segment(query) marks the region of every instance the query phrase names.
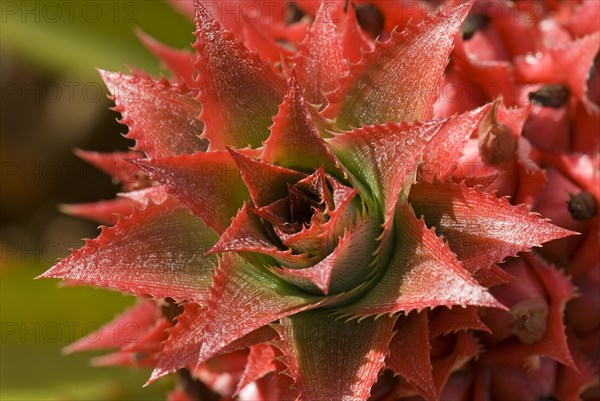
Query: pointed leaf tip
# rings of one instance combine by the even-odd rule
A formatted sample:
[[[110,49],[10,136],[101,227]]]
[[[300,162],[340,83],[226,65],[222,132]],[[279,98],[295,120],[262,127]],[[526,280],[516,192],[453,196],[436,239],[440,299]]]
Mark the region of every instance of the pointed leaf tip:
[[[442,182],[456,170],[459,160],[463,153],[468,141],[472,134],[483,122],[493,106],[491,103],[462,114],[453,116],[447,119],[443,126],[427,145],[423,155],[423,162],[419,169],[419,179],[433,180],[435,177]]]
[[[197,368],[202,362],[199,358],[206,317],[206,309],[197,304],[186,303],[182,314],[177,317],[177,322],[171,331],[164,345],[161,355],[147,384],[151,383],[159,378],[182,368]],[[277,334],[270,326],[264,326],[240,338],[218,351],[219,355],[245,349],[254,345],[272,341]]]
[[[270,66],[259,59],[257,55],[249,52],[233,34],[227,31],[216,21],[199,1],[194,2],[197,28],[196,32],[197,40],[193,45],[199,54],[195,64],[199,72],[196,86],[200,88],[199,100],[202,105],[201,119],[206,125],[202,136],[209,140],[211,150],[223,149],[227,146],[242,148],[248,146],[259,147],[268,135],[270,125],[285,92],[285,81],[274,73]]]
[[[511,205],[506,198],[498,198],[477,188],[470,188],[463,184],[445,183],[438,182],[434,183],[421,182],[412,187],[409,200],[418,216],[424,216],[425,221],[429,227],[434,227],[437,233],[444,236],[453,252],[457,254],[464,267],[472,273],[500,262],[509,256],[516,256],[518,252],[526,251],[545,242],[575,234],[570,231],[554,225],[523,207]]]
[[[253,201],[256,206],[264,206],[284,197],[288,194],[288,184],[293,184],[306,177],[306,174],[283,167],[262,162],[232,149],[228,147],[228,151],[238,168]]]
[[[362,53],[372,51],[374,47],[374,43],[360,27],[355,11],[349,7],[344,17],[342,32],[342,45],[345,58],[351,63],[358,63],[362,58]]]
[[[164,65],[168,69],[174,74],[178,82],[183,82],[192,88],[195,86],[194,75],[195,75],[194,56],[191,51],[183,49],[173,49],[161,43],[140,29],[136,29],[135,32],[139,39]]]
[[[129,199],[119,198],[108,200],[89,203],[71,204],[64,204],[59,207],[60,212],[66,214],[83,218],[97,222],[106,225],[113,225],[117,223],[119,216],[127,216],[132,213],[134,206],[138,205],[136,202]]]
[[[470,1],[459,5],[451,1],[441,11],[429,16],[418,25],[410,25],[401,33],[392,33],[392,37],[386,42],[377,44],[373,52],[365,54],[362,61],[350,67],[350,73],[340,80],[340,87],[326,98],[330,103],[324,111],[324,115],[329,118],[336,118],[336,127],[340,130],[347,130],[353,127],[390,122],[413,121],[424,121],[432,116],[434,103],[438,97],[438,91],[453,43],[454,37],[474,2]]]
[[[436,390],[432,370],[430,355],[429,330],[428,324],[429,322],[427,310],[419,313],[413,312],[399,317],[395,327],[396,333],[389,344],[390,352],[387,360],[387,364],[393,371],[415,385],[426,395],[428,400],[436,399]]]
[[[140,301],[104,325],[94,333],[83,337],[63,349],[64,354],[90,350],[119,348],[125,346],[134,342],[139,341],[140,336],[144,334],[145,330],[153,326],[160,317],[160,310],[154,300],[146,299]],[[135,327],[136,331],[131,333],[130,327]]]
[[[229,225],[231,220],[249,196],[235,163],[227,151],[201,152],[190,155],[181,155],[169,158],[155,159],[138,159],[132,162],[149,174],[151,178],[161,183],[168,191],[186,205],[210,227],[218,233],[222,233]]]
[[[46,278],[60,278],[74,280],[84,283],[107,287],[139,295],[150,295],[156,297],[170,297],[180,300],[188,299],[203,303],[209,291],[215,258],[211,256],[204,256],[204,252],[216,241],[216,236],[196,217],[190,214],[188,209],[170,197],[161,204],[150,203],[143,209],[137,210],[127,217],[121,218],[114,227],[103,228],[100,235],[94,240],[88,240],[83,248],[77,250],[40,276]]]
[[[141,73],[130,75],[99,70],[101,76],[113,97],[116,105],[115,110],[121,113],[122,117],[121,122],[129,127],[126,137],[136,140],[135,150],[143,151],[148,157],[163,157],[206,150],[207,142],[197,137],[202,133],[203,125],[197,118],[202,108],[188,87],[171,85],[165,78],[156,80],[149,76]]]
[[[340,312],[346,316],[363,317],[373,315],[390,314],[402,311],[407,312],[440,306],[471,305],[506,309],[485,288],[479,285],[461,265],[446,243],[431,230],[427,228],[422,220],[417,219],[409,205],[398,204],[394,220],[396,235],[393,256],[382,276],[370,291],[355,303],[342,308]]]
[[[126,186],[132,187],[142,183],[144,177],[140,176],[142,172],[135,166],[129,163],[129,159],[134,159],[143,157],[142,153],[134,151],[105,153],[81,150],[76,148],[75,154],[83,160],[93,165],[109,175],[114,179]]]
[[[293,59],[296,63],[298,79],[305,91],[304,95],[309,103],[317,105],[325,101],[323,94],[330,92],[337,88],[339,78],[347,74],[348,67],[342,53],[342,48],[336,27],[331,18],[326,4],[322,2],[317,11],[315,19],[304,40],[299,46],[298,54]]]
[[[305,101],[293,71],[288,81],[288,91],[275,117],[270,136],[265,143],[265,147],[260,159],[268,163],[272,163],[291,168],[309,171],[318,169],[320,166],[324,166],[326,171],[330,173],[337,172],[337,161],[322,138],[314,122],[309,109]]]
[[[214,275],[210,298],[206,304],[206,313],[198,360],[201,363],[213,356],[224,347],[247,334],[283,317],[320,306],[325,299],[307,294],[287,284],[262,268],[253,266],[237,255],[224,254],[219,263],[219,267]]]

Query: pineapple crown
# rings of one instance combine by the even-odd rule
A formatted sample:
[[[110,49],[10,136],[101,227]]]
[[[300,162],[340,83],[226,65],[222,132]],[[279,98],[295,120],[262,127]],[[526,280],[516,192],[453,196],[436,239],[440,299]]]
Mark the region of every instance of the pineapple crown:
[[[137,141],[131,152],[110,154],[80,151],[80,156],[113,175],[128,190],[113,201],[66,207],[70,213],[99,219],[112,225],[42,275],[111,288],[149,298],[116,320],[136,319],[148,331],[135,346],[121,344],[121,356],[135,354],[136,362],[154,367],[150,381],[183,368],[210,382],[210,364],[220,358],[242,357],[247,363],[234,395],[238,396],[252,381],[271,388],[277,399],[367,400],[384,367],[403,377],[415,393],[427,399],[438,399],[453,368],[481,352],[474,331],[490,331],[478,314],[512,312],[512,334],[537,347],[535,351],[574,368],[561,321],[564,305],[575,293],[565,276],[533,253],[502,270],[497,264],[541,244],[575,234],[494,193],[481,181],[468,181],[456,168],[473,140],[482,167],[528,163],[521,134],[531,107],[507,108],[499,99],[443,118],[434,114],[449,55],[457,42],[456,61],[465,69],[476,68],[466,55],[465,43],[457,36],[475,2],[451,2],[401,30],[384,30],[385,41],[373,41],[361,28],[353,8],[340,7],[334,17],[324,2],[318,7],[312,25],[302,18],[297,25],[307,29],[304,38],[281,21],[229,23],[195,0],[196,54],[169,49],[142,33],[142,40],[171,68],[178,84],[137,72],[130,75],[100,71],[129,130],[127,137]],[[517,304],[502,294],[492,295],[488,288],[507,282],[524,269],[553,291],[535,301]],[[449,333],[455,333],[452,358],[446,370],[431,365],[436,346]],[[297,44],[296,52],[280,45],[274,38]],[[88,349],[92,346],[79,341],[70,350]]]

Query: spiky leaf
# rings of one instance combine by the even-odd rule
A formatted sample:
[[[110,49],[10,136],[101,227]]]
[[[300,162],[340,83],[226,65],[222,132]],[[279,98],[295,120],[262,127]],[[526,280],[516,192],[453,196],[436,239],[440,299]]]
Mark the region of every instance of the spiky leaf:
[[[481,287],[461,265],[445,243],[431,230],[427,229],[423,221],[417,219],[409,206],[398,205],[394,219],[396,237],[394,247],[394,255],[382,275],[371,290],[363,297],[356,302],[340,309],[340,313],[349,316],[366,316],[420,310],[429,307],[460,305],[464,306],[471,305],[503,308],[485,289]]]
[[[215,151],[217,152],[198,153],[159,159],[140,159],[135,161],[136,165],[149,174],[151,178],[163,184],[166,189],[186,205],[210,227],[218,233],[221,233],[229,226],[230,222],[249,195],[235,163],[227,151]]]
[[[202,108],[191,91],[183,86],[173,86],[166,79],[156,80],[150,77],[139,73],[132,75],[128,75],[100,70],[100,74],[105,82],[115,101],[116,105],[115,110],[122,114],[121,122],[129,127],[127,137],[136,140],[136,145],[135,149],[143,152],[150,157],[163,157],[206,150],[207,143],[198,137],[202,133],[203,125],[197,118]]]
[[[39,277],[69,279],[84,283],[113,288],[125,292],[141,295],[150,295],[156,297],[170,297],[180,300],[186,299],[204,302],[209,296],[215,260],[214,256],[205,256],[205,253],[217,239],[213,232],[204,225],[201,220],[191,214],[188,209],[173,199],[168,199],[161,204],[150,203],[143,209],[135,211],[132,215],[121,219],[114,227],[103,229],[99,237],[93,240],[88,240],[83,248],[79,249],[44,273]]]
[[[332,317],[327,310],[322,311],[309,311],[283,319],[278,329],[281,339],[279,346],[284,353],[284,362],[295,383],[295,387],[300,390],[302,400],[314,400],[321,399],[351,401],[365,400],[369,397],[371,388],[384,364],[396,317],[369,318],[360,322],[354,321],[348,322]]]
[[[432,117],[433,105],[438,96],[438,90],[449,54],[452,49],[454,36],[471,7],[470,3],[456,5],[451,3],[433,16],[428,16],[420,25],[410,25],[400,33],[393,33],[389,41],[377,45],[374,51],[365,55],[359,64],[351,66],[350,73],[340,81],[340,88],[326,98],[331,103],[325,111],[327,117],[336,118],[336,127],[341,130],[367,125],[417,120],[422,121]]]
[[[205,124],[203,137],[209,140],[211,150],[223,149],[227,146],[242,148],[248,146],[259,147],[268,136],[268,129],[285,92],[285,82],[273,72],[269,65],[263,62],[254,54],[250,53],[234,35],[224,29],[213,18],[203,5],[196,1],[196,32],[197,40],[194,46],[199,55],[195,65],[199,71],[197,85],[200,89],[199,100],[203,107],[201,117]]]
[[[423,215],[428,226],[434,227],[439,235],[443,235],[466,269],[472,272],[488,267],[518,253],[548,241],[572,235],[572,232],[553,225],[522,207],[513,206],[505,199],[498,198],[492,194],[486,193],[477,188],[469,188],[462,184],[444,183],[431,183],[421,182],[412,187],[409,199],[417,215]]]

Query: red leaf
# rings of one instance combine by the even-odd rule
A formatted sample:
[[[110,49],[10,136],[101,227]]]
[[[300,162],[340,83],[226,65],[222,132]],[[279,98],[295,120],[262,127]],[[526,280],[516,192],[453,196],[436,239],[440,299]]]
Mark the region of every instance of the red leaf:
[[[228,149],[239,170],[241,175],[253,201],[256,206],[265,206],[288,195],[288,184],[293,184],[306,177],[306,174],[271,164],[264,163],[253,159],[231,149]]]
[[[513,277],[500,267],[495,264],[493,264],[487,268],[481,268],[474,273],[473,276],[481,285],[485,287],[490,288],[494,286],[507,283],[511,281]]]
[[[120,366],[149,367],[154,366],[157,361],[159,353],[162,347],[162,342],[167,338],[167,330],[171,325],[167,318],[160,317],[133,341],[123,347],[119,351],[115,353],[93,358],[91,362],[92,366]]]
[[[288,185],[288,195],[267,206],[256,208],[248,208],[255,216],[247,215],[245,208],[238,215],[231,226],[212,251],[251,251],[264,253],[272,256],[286,267],[304,268],[312,265],[332,252],[338,240],[359,212],[357,206],[351,202],[357,193],[354,189],[341,184],[325,174],[320,168],[313,174],[299,181],[294,186]],[[302,191],[313,194],[324,205],[324,210],[315,210],[308,225],[292,221],[292,209],[302,196],[311,203],[314,199],[308,200],[308,195]],[[285,252],[278,249],[278,240],[268,237],[263,224],[255,217],[259,216],[273,224],[274,231],[286,248]],[[325,181],[329,182],[333,190],[331,194]]]
[[[60,206],[60,211],[63,213],[92,220],[107,225],[113,225],[117,223],[119,215],[126,216],[130,215],[132,213],[135,203],[128,199],[117,198],[109,200],[90,203],[86,203],[63,205]]]
[[[248,264],[239,257],[224,255],[215,275],[211,289],[211,297],[207,305],[207,317],[199,360],[205,359],[233,341],[261,327],[282,317],[319,306],[323,299],[306,294],[286,284],[264,270]]]
[[[384,31],[389,32],[396,28],[404,29],[409,22],[417,23],[421,21],[427,16],[427,12],[430,8],[426,1],[421,1],[410,3],[396,2],[392,2],[385,0],[358,0],[357,3],[370,3],[377,7],[385,17],[384,24]]]
[[[274,2],[264,1],[260,1],[248,4],[246,0],[200,0],[197,2],[205,7],[207,11],[227,29],[237,34],[242,34],[242,29],[244,24],[249,23],[257,24],[263,27],[270,23],[276,26],[287,22],[286,17],[290,11],[286,4],[281,4],[282,0],[275,0]],[[194,15],[194,11],[191,0],[188,4],[187,12],[192,18]]]
[[[331,174],[338,172],[336,160],[322,138],[314,123],[309,110],[305,102],[297,81],[293,75],[288,82],[288,91],[275,117],[270,136],[265,143],[265,147],[261,157],[262,162],[272,163],[291,168],[310,171],[315,170],[322,166]]]
[[[339,312],[345,316],[362,317],[373,315],[391,314],[402,311],[406,313],[416,309],[418,311],[428,307],[433,308],[440,306],[468,305],[503,308],[484,288],[480,286],[460,264],[448,246],[431,230],[427,229],[423,221],[416,218],[411,208],[400,204],[397,208],[395,219],[396,241],[392,258],[373,288],[355,303],[341,308]]]
[[[284,265],[296,267],[306,267],[313,264],[316,261],[305,254],[293,254],[291,250],[283,251],[273,244],[272,240],[268,236],[259,218],[253,213],[249,212],[247,205],[244,205],[225,232],[221,236],[215,245],[210,249],[209,253],[236,252],[254,252],[270,256]]]
[[[284,23],[272,23],[265,20],[265,23],[261,23],[261,29],[267,33],[278,41],[284,41],[297,46],[297,45],[305,36],[311,21],[304,18],[292,24]]]
[[[419,173],[420,178],[431,180],[435,177],[442,181],[451,175],[457,167],[458,160],[462,154],[470,136],[479,125],[486,114],[490,112],[493,104],[489,104],[479,108],[454,117],[449,118],[435,136],[429,141],[423,154],[423,164],[420,166]]]
[[[359,212],[358,206],[353,201],[358,192],[356,189],[348,187],[335,180],[328,180],[333,189],[333,202],[335,209],[331,210],[326,209],[329,220],[325,222],[319,221],[317,217],[308,228],[304,226],[298,233],[288,234],[280,230],[276,230],[280,238],[285,246],[289,247],[298,253],[302,253],[306,252],[316,254],[319,259],[332,252],[338,240]]]
[[[342,54],[342,50],[336,27],[330,16],[327,5],[321,3],[313,23],[309,29],[304,40],[299,46],[298,52],[294,59],[296,66],[299,81],[304,89],[304,95],[308,102],[315,105],[322,104],[324,100],[323,93],[331,92],[338,87],[338,79],[347,73],[348,67]]]
[[[162,350],[163,343],[167,338],[168,335],[167,330],[172,327],[171,321],[163,316],[162,316],[155,320],[151,328],[140,336],[140,339],[136,341],[130,341],[121,349],[126,352],[132,352],[156,355]]]
[[[87,335],[65,348],[63,352],[68,353],[99,349],[116,348],[122,347],[130,343],[139,341],[139,338],[154,325],[155,321],[161,316],[160,309],[154,300],[141,300],[136,304],[118,316],[95,332]]]
[[[276,232],[279,230],[284,231],[290,229],[295,226],[299,225],[299,223],[291,223],[290,197],[289,195],[284,198],[278,200],[266,206],[255,208],[249,208],[253,214],[271,223]]]
[[[138,37],[149,50],[161,61],[163,65],[173,73],[178,82],[182,82],[192,88],[195,87],[195,82],[194,77],[195,73],[194,58],[194,54],[190,51],[171,48],[159,42],[151,36],[140,30],[136,31]]]
[[[532,343],[526,343],[519,341],[508,341],[488,351],[485,356],[496,363],[510,364],[516,367],[521,367],[526,359],[538,355],[547,356],[575,370],[576,366],[567,343],[567,338],[565,333],[564,316],[565,304],[574,297],[574,287],[568,278],[559,270],[542,262],[539,258],[531,254],[525,254],[523,257],[528,265],[543,287],[543,296],[547,298],[549,309],[545,331],[541,339]],[[510,296],[517,292],[509,285],[504,288],[500,287],[496,289],[506,291]]]
[[[587,389],[597,387],[599,382],[597,369],[587,357],[587,355],[582,355],[575,353],[574,358],[577,365],[577,370],[567,367],[559,367],[559,371],[555,391],[557,398],[561,400],[573,400],[582,398],[581,396]]]
[[[150,157],[162,157],[207,150],[207,143],[197,137],[202,133],[203,123],[196,118],[200,113],[202,107],[193,97],[193,93],[184,86],[173,86],[165,78],[157,80],[142,74],[128,75],[100,70],[100,74],[105,82],[115,101],[116,106],[114,110],[122,114],[121,122],[129,127],[129,131],[126,137],[136,140],[136,145],[135,149],[143,152]]]
[[[163,184],[166,189],[184,203],[210,227],[218,233],[222,233],[229,225],[232,218],[247,199],[249,195],[235,163],[227,151],[219,151],[204,153],[200,152],[192,155],[181,155],[169,158],[155,159],[139,159],[132,162],[149,174],[151,178]]]
[[[390,124],[365,127],[340,134],[328,141],[334,153],[343,165],[361,182],[368,186],[384,213],[384,223],[387,227],[393,216],[393,210],[399,199],[406,200],[408,190],[416,177],[416,169],[427,143],[439,130],[444,122],[436,121],[420,124]]]
[[[507,108],[503,103],[497,102],[496,101],[490,120],[484,121],[482,131],[486,128],[485,125],[499,124],[503,124],[507,126],[512,134],[517,140],[521,135],[522,131],[531,109],[531,104],[524,107]]]
[[[391,39],[384,43],[378,43],[373,52],[365,54],[361,63],[350,66],[350,73],[340,81],[340,88],[326,97],[330,104],[324,111],[327,118],[337,118],[336,127],[341,130],[346,130],[363,125],[417,120],[421,121],[431,118],[434,104],[448,57],[452,49],[454,36],[471,7],[472,2],[460,5],[449,4],[436,14],[428,17],[418,25],[410,25],[402,33],[392,33]]]
[[[440,358],[436,358],[432,361],[433,367],[433,374],[435,385],[437,389],[437,398],[438,400],[444,387],[451,373],[460,368],[467,362],[477,356],[481,351],[477,343],[471,333],[462,331],[456,335],[454,348],[450,354]]]
[[[594,135],[590,135],[589,133],[594,131],[600,124],[600,113],[588,113],[582,104],[577,104],[574,118],[575,126],[572,132],[573,137],[572,142],[572,147],[574,152],[584,153],[591,155],[597,154],[600,150],[600,136]],[[597,94],[596,102],[600,103],[600,80],[600,71],[596,73],[596,78],[597,86],[592,92]]]
[[[432,312],[432,317],[430,321],[430,338],[435,338],[439,336],[466,330],[473,330],[484,331],[489,333],[490,329],[482,322],[477,313],[477,308],[472,306],[468,306],[466,307],[455,307],[451,309],[441,308]]]
[[[396,332],[389,346],[390,352],[387,362],[388,366],[393,370],[395,375],[400,375],[405,379],[418,387],[427,400],[436,400],[436,388],[433,380],[432,369],[430,358],[430,349],[427,310],[419,313],[413,312],[407,315],[399,317],[395,327]]]
[[[296,390],[292,388],[293,380],[287,375],[275,372],[266,375],[266,376],[256,381],[256,390],[248,395],[242,393],[240,396],[241,399],[249,401],[298,401],[299,396]]]
[[[244,44],[247,49],[251,51],[256,51],[261,59],[267,61],[272,64],[279,62],[287,56],[291,56],[292,52],[281,45],[263,29],[263,25],[256,22],[251,19],[247,20],[243,15],[241,23],[244,40]]]
[[[587,93],[589,72],[600,47],[600,33],[596,32],[573,41],[566,45],[551,48],[535,57],[527,56],[515,60],[515,73],[520,82],[528,82],[560,83],[568,85],[572,96],[584,104],[589,113],[598,113],[600,109],[589,98]]]
[[[498,365],[484,372],[481,376],[479,387],[479,391],[487,393],[486,401],[494,399],[512,400],[535,401],[545,397],[553,398],[553,388],[555,384],[557,366],[554,362],[548,359],[537,359],[535,370],[529,371],[520,366],[516,368]],[[566,398],[566,400],[574,400],[578,398]],[[490,387],[484,390],[484,386]]]
[[[171,297],[178,300],[188,299],[203,302],[208,295],[211,283],[211,275],[213,271],[214,257],[204,256],[204,250],[208,249],[216,240],[216,236],[183,206],[172,199],[168,199],[160,205],[149,203],[143,210],[137,210],[129,216],[121,219],[114,227],[103,228],[99,237],[93,240],[87,240],[85,246],[64,259],[40,276],[46,278],[62,278],[116,289],[124,292],[157,297]]]
[[[362,58],[362,52],[371,52],[374,48],[374,42],[369,38],[365,34],[360,27],[354,10],[349,7],[343,18],[342,33],[341,39],[342,43],[343,53],[346,59],[351,63],[358,63]]]
[[[342,12],[344,8],[344,0],[328,0],[324,1],[318,0],[296,0],[295,3],[307,14],[313,17],[316,15],[322,3],[325,3],[332,17],[337,21],[337,18]]]
[[[146,206],[150,200],[151,202],[158,204],[163,203],[169,195],[162,186],[155,185],[144,189],[126,192],[118,193],[118,196],[128,199],[132,202],[138,204],[142,206]]]
[[[117,352],[92,358],[90,362],[91,366],[96,367],[120,366],[125,367],[151,367],[156,362],[154,356],[155,355],[147,355],[134,352],[119,351]]]
[[[464,42],[462,38],[457,38],[456,45],[453,54],[453,60],[458,68],[454,67],[458,74],[467,80],[460,85],[459,90],[462,95],[473,96],[474,91],[483,95],[486,100],[494,100],[500,97],[510,106],[514,106],[517,99],[516,89],[512,64],[503,60],[482,60],[471,54],[466,49],[468,42]],[[457,100],[450,97],[447,99],[442,99],[450,103]]]
[[[152,381],[180,367],[182,355],[198,364],[202,363],[216,355],[233,342],[266,325],[284,316],[320,306],[325,299],[306,294],[282,281],[265,270],[249,264],[239,256],[224,254],[213,279],[210,298],[206,304],[206,310],[200,330],[195,331],[193,349],[200,352],[191,353],[187,350],[183,353],[176,342],[172,347],[165,346],[163,356],[149,380]],[[183,337],[183,346],[190,346],[190,336],[186,332]]]
[[[199,304],[184,304],[184,312],[177,317],[177,322],[170,332],[159,360],[151,377],[147,383],[150,383],[162,376],[178,369],[186,367],[194,369],[198,367],[202,361],[198,359],[200,352],[203,330],[206,323],[206,309],[203,309]],[[253,331],[242,337],[220,350],[219,355],[244,349],[256,344],[267,342],[273,340],[277,333],[268,326],[263,326],[257,330]]]
[[[220,26],[202,4],[195,2],[197,28],[196,35],[198,39],[194,45],[199,55],[195,65],[199,71],[197,85],[200,89],[199,99],[202,105],[201,119],[206,125],[202,136],[209,140],[210,150],[223,149],[227,146],[242,148],[248,146],[259,147],[268,135],[268,129],[285,92],[285,82],[274,73],[269,65],[263,62],[254,54],[249,52],[239,40]]]
[[[319,167],[315,172],[297,183],[295,187],[312,195],[318,198],[320,203],[324,203],[328,210],[335,210],[336,206],[339,207],[341,202],[343,205],[344,197],[339,193],[343,190],[351,190],[351,188],[330,184],[333,188],[333,194],[329,189],[327,182],[334,183],[334,179],[326,175],[323,167]]]
[[[526,251],[545,242],[574,234],[572,232],[553,225],[521,206],[512,206],[506,198],[497,198],[492,194],[486,193],[477,188],[469,188],[462,184],[444,183],[430,183],[422,182],[412,187],[409,199],[417,215],[423,215],[428,226],[435,228],[438,235],[443,235],[466,269],[472,273],[504,260],[507,256],[516,256],[518,252]]]
[[[135,186],[143,180],[142,172],[135,166],[129,163],[128,159],[135,159],[143,157],[142,153],[133,151],[127,152],[123,152],[103,153],[76,149],[75,154],[82,159],[98,168],[102,171],[109,175],[115,180],[129,187]]]
[[[244,373],[235,393],[234,396],[238,394],[240,390],[249,384],[265,376],[269,373],[278,371],[278,368],[275,359],[276,353],[276,349],[269,344],[258,344],[251,347],[246,367]]]
[[[368,275],[374,269],[373,260],[373,255],[379,243],[376,239],[382,231],[378,220],[360,217],[355,224],[347,228],[332,252],[319,262],[307,268],[291,269],[284,267],[280,269],[273,269],[273,272],[288,282],[309,292],[319,294],[334,294],[354,288],[363,282]]]
[[[560,270],[546,264],[539,258],[534,255],[527,255],[526,259],[535,272],[545,288],[549,299],[550,309],[548,317],[548,324],[546,335],[543,340],[534,346],[532,352],[536,352],[540,354],[548,356],[576,370],[576,365],[571,354],[567,341],[565,325],[563,321],[565,308],[568,301],[576,296],[574,287],[569,278],[564,275]]]
[[[331,316],[327,310],[319,310],[302,313],[283,319],[281,324],[277,329],[282,340],[276,344],[284,354],[283,362],[287,365],[287,370],[294,380],[295,386],[300,392],[302,399],[309,400],[368,400],[372,386],[376,382],[379,371],[384,367],[384,361],[393,332],[396,317],[369,318],[360,322],[354,321],[346,322]]]
[[[569,21],[569,29],[573,34],[574,37],[579,37],[594,33],[600,30],[600,3],[595,1],[585,1],[578,5],[577,5]]]

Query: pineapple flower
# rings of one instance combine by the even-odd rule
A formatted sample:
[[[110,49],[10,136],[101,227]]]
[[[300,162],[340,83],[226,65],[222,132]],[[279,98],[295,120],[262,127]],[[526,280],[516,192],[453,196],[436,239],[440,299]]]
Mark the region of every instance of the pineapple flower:
[[[109,324],[120,329],[117,337],[100,330],[94,342],[79,340],[68,351],[118,347],[117,353],[97,358],[94,363],[153,367],[150,382],[177,370],[181,380],[172,400],[206,396],[243,399],[364,400],[418,395],[430,401],[459,393],[475,379],[480,388],[497,376],[496,387],[525,365],[541,377],[559,370],[581,381],[577,394],[595,378],[578,351],[588,352],[597,330],[577,321],[579,334],[567,340],[563,318],[566,303],[577,294],[566,275],[537,256],[516,257],[545,242],[570,237],[581,226],[557,227],[530,210],[534,206],[542,211],[553,195],[538,195],[547,178],[537,163],[572,168],[534,150],[524,135],[532,106],[491,99],[464,99],[451,107],[438,99],[440,86],[469,74],[477,80],[506,67],[507,60],[484,65],[474,57],[498,48],[500,41],[477,39],[483,33],[476,31],[471,45],[459,35],[474,2],[450,2],[433,13],[422,3],[412,24],[387,1],[356,2],[355,8],[319,6],[313,19],[295,16],[293,25],[283,20],[234,23],[198,0],[193,5],[196,24],[195,55],[165,47],[143,33],[140,37],[174,74],[176,83],[135,71],[131,75],[100,71],[135,144],[133,151],[107,154],[79,150],[78,155],[112,175],[127,190],[114,200],[63,207],[66,212],[104,222],[100,235],[41,275],[70,283],[103,286],[142,297],[139,303]],[[513,175],[463,174],[459,166],[466,164],[495,167]],[[592,108],[583,88],[571,89],[573,107]],[[455,372],[483,352],[474,373]],[[572,59],[557,50],[548,49],[551,58]],[[598,43],[598,34],[585,36],[592,47]],[[127,334],[128,324],[135,324],[136,332]],[[446,64],[456,42],[451,66]],[[526,183],[519,174],[536,178]],[[568,83],[580,85],[579,75]]]
[[[450,67],[446,75],[446,84],[451,83],[446,97],[441,98],[436,107],[437,116],[446,116],[472,108],[486,100],[502,96],[508,107],[532,105],[532,117],[526,122],[532,129],[527,134],[537,148],[547,150],[591,153],[598,150],[598,137],[585,134],[585,129],[598,123],[598,70],[594,66],[600,40],[598,17],[600,13],[600,4],[595,1],[577,1],[561,3],[546,1],[511,4],[504,1],[478,0],[462,29],[463,35],[457,40]],[[571,116],[577,114],[572,135],[564,135]],[[466,92],[471,96],[456,98]],[[553,10],[550,3],[555,3]]]

